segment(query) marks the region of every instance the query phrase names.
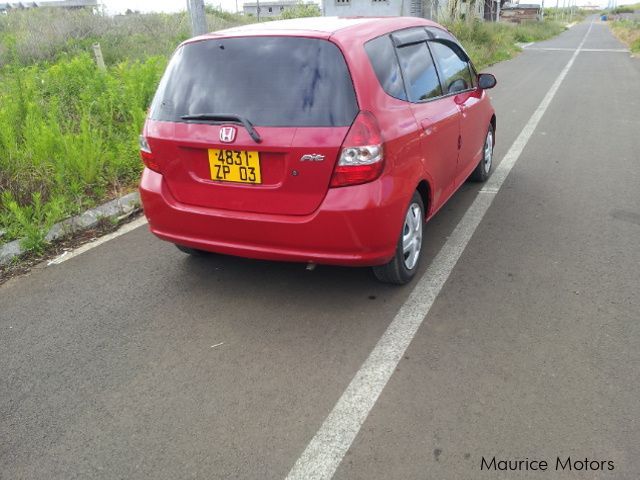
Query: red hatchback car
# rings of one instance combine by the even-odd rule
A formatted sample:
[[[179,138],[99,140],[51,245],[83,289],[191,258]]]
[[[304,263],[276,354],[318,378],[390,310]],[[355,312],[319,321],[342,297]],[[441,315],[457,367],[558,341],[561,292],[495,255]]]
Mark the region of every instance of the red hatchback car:
[[[424,222],[434,215],[467,178],[486,181],[491,169],[496,118],[485,89],[495,86],[493,75],[477,74],[465,51],[445,27],[420,18],[331,18],[325,17],[270,22],[234,28],[190,39],[177,49],[164,75],[153,102],[140,141],[145,168],[139,188],[152,233],[193,255],[207,251],[260,259],[372,267],[379,280],[400,284],[408,282],[418,269]]]

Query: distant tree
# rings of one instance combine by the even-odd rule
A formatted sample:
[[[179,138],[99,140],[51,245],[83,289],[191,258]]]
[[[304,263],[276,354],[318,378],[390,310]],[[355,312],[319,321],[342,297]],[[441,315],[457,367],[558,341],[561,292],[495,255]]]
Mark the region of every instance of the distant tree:
[[[230,21],[237,20],[237,14],[222,10],[219,6],[211,6],[213,5],[205,5],[205,10],[206,14],[214,16],[223,20]]]

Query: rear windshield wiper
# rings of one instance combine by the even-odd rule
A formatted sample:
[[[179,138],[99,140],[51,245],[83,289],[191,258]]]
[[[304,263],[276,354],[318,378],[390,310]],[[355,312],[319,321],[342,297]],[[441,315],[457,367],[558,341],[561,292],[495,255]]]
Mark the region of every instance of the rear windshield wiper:
[[[181,116],[181,119],[186,120],[196,120],[220,122],[228,122],[239,123],[243,125],[253,140],[257,143],[261,143],[261,138],[249,120],[241,116],[230,114],[217,114],[204,113],[200,114],[193,114]]]

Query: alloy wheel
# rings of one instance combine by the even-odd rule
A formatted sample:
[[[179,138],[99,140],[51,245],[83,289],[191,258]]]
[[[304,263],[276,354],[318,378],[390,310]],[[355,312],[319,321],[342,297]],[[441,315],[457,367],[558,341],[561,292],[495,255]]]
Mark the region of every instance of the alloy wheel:
[[[404,263],[407,269],[412,270],[416,265],[419,257],[422,244],[423,217],[421,207],[416,203],[412,203],[409,208],[406,215],[403,229],[402,246]]]

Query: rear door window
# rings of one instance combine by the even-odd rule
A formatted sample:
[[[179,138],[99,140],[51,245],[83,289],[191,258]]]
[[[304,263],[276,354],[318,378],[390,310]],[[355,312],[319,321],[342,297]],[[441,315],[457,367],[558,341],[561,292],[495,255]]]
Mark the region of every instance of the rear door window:
[[[398,47],[397,52],[404,78],[409,101],[414,102],[418,102],[428,100],[442,95],[442,90],[434,62],[425,42],[421,42],[404,46]]]
[[[180,122],[183,115],[204,114],[231,114],[245,117],[254,124],[260,126],[305,127],[326,127],[349,126],[359,111],[352,81],[343,56],[337,46],[327,40],[293,37],[241,37],[239,38],[215,39],[186,44],[175,53],[161,82],[151,107],[150,118],[154,120]]]

